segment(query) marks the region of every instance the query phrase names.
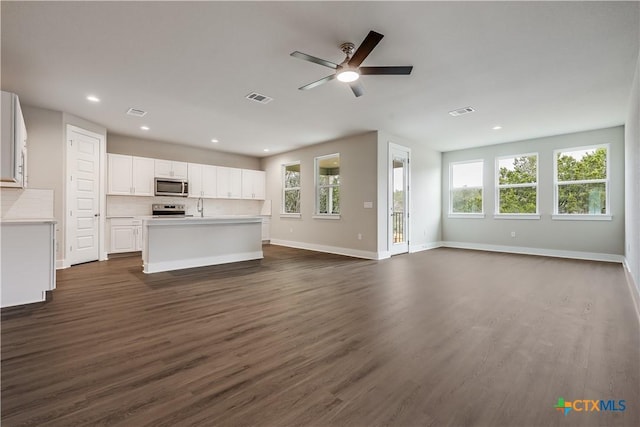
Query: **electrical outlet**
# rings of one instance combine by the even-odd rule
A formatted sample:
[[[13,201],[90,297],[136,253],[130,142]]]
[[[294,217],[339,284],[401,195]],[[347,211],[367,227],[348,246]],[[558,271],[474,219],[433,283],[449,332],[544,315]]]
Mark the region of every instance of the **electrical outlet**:
[[[293,233],[293,228],[290,228],[290,233]]]
[[[515,238],[516,236],[516,232],[514,231],[513,230],[510,234],[512,238]]]
[[[363,234],[359,233],[357,235],[358,240],[362,240],[362,235]]]

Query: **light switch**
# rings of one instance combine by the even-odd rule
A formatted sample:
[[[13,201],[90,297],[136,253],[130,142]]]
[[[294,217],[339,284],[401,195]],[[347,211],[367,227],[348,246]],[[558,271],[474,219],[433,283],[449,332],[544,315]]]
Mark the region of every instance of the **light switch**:
[[[373,202],[369,201],[365,201],[364,203],[364,207],[365,209],[369,209],[373,208]]]

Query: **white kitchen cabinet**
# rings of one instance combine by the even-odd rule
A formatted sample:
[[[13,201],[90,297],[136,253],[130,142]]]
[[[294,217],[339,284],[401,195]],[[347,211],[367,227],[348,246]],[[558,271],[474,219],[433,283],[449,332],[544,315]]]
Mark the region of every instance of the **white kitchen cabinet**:
[[[1,259],[0,277],[1,289],[1,306],[6,307],[46,301],[46,292],[55,289],[56,285],[55,264],[55,220],[26,220],[2,220],[0,225]]]
[[[247,199],[264,200],[266,193],[265,172],[263,171],[242,169],[242,198]]]
[[[242,170],[240,169],[218,166],[216,175],[217,179],[217,198],[241,199],[242,195]]]
[[[132,176],[133,194],[139,196],[154,196],[154,160],[150,158],[136,157],[135,156],[131,158],[133,159],[132,165],[133,167]]]
[[[27,132],[18,97],[13,93],[2,91],[1,93],[0,160],[0,178],[1,186],[6,187],[10,187],[27,188],[27,161],[26,157],[27,153]]]
[[[154,196],[154,159],[115,154],[108,154],[108,195],[123,195]]]
[[[184,162],[165,160],[155,159],[155,177],[167,178],[184,179],[188,179],[188,164]]]
[[[134,252],[142,250],[142,222],[140,219],[130,218],[110,218],[110,248],[109,253],[115,253]]]
[[[217,198],[217,166],[188,163],[189,197]]]

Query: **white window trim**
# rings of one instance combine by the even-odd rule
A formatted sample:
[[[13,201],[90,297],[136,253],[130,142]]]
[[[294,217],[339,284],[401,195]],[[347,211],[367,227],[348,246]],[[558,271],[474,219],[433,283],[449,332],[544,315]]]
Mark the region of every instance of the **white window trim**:
[[[319,167],[319,163],[322,159],[335,157],[337,156],[340,160],[340,153],[333,153],[331,154],[315,157],[314,162],[314,176],[315,198],[315,203],[314,214],[311,218],[320,219],[340,219],[340,214],[326,213],[320,213],[319,210],[320,205],[319,201],[320,193],[319,175],[318,171]],[[342,177],[340,174],[340,184],[336,185],[335,184],[323,186],[323,188],[331,188],[330,196],[333,188],[340,188],[342,183]],[[339,165],[340,168],[343,165]],[[328,200],[332,200],[330,197]]]
[[[541,215],[539,214],[518,214],[514,213],[512,214],[494,214],[494,219],[503,220],[537,220],[541,219]]]
[[[495,158],[495,194],[494,219],[515,219],[532,220],[540,219],[539,208],[539,190],[538,186],[539,180],[539,154],[536,152],[520,154],[500,156]],[[499,184],[499,160],[521,157],[527,157],[530,156],[536,156],[536,183],[508,184]],[[532,187],[536,189],[536,213],[500,213],[500,188],[524,188],[526,187]]]
[[[282,164],[281,168],[282,190],[281,194],[282,198],[280,214],[281,217],[300,217],[302,212],[285,212],[285,194],[287,190],[298,190],[301,198],[302,176],[300,175],[300,187],[286,187],[286,166],[300,165],[302,163],[299,161]],[[299,203],[299,207],[301,210],[301,203]]]
[[[301,218],[301,213],[282,213],[278,216],[280,216],[280,218]]]
[[[484,159],[476,159],[472,160],[469,160],[449,163],[449,201],[448,218],[485,218],[484,209],[484,204],[485,200],[484,195]],[[468,163],[482,163],[482,180],[483,184],[482,186],[464,187],[462,188],[473,189],[481,189],[482,203],[482,212],[471,213],[453,212],[452,195],[453,189],[453,166],[460,164],[466,164]]]
[[[470,218],[481,219],[485,218],[485,214],[483,213],[449,213],[447,218]]]
[[[553,151],[553,171],[554,193],[554,205],[553,209],[552,220],[581,220],[592,221],[605,220],[603,221],[611,220],[613,216],[610,210],[610,193],[609,189],[610,175],[610,156],[611,152],[609,143],[584,146],[559,148]],[[557,154],[561,152],[596,149],[603,148],[607,149],[606,162],[606,179],[583,180],[575,181],[558,181],[557,160]],[[605,206],[606,214],[562,214],[558,213],[558,189],[559,185],[583,184],[592,183],[601,183],[605,182],[605,196],[606,202]]]
[[[311,217],[314,219],[333,220],[337,220],[341,219],[341,215],[339,214],[316,214]]]

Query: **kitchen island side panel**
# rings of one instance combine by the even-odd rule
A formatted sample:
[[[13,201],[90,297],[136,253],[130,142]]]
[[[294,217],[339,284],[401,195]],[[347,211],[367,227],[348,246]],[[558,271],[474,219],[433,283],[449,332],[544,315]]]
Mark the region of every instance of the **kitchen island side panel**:
[[[244,219],[221,219],[217,220],[204,218],[173,219],[156,219],[144,221],[143,268],[144,273],[151,273],[243,261],[263,258],[261,235],[261,219],[252,217]]]

